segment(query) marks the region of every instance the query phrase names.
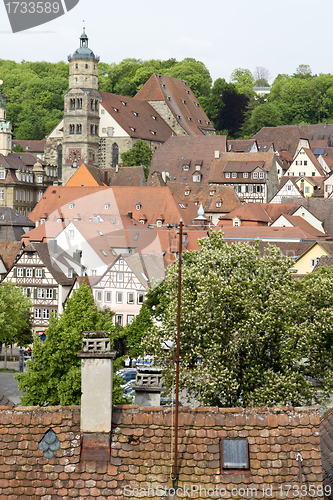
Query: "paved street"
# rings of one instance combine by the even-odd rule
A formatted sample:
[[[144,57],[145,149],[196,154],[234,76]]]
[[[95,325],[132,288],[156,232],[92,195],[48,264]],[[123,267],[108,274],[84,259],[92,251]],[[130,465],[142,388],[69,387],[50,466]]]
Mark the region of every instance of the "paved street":
[[[14,403],[19,405],[20,401],[20,396],[22,395],[22,391],[19,390],[17,381],[15,381],[13,377],[14,377],[15,373],[8,373],[0,372],[0,394],[2,394]],[[8,369],[15,369],[18,374],[19,368],[19,361],[10,361],[6,363]],[[18,355],[18,349],[13,348],[13,356]],[[4,361],[0,360],[0,368],[4,368]],[[8,350],[8,358],[10,354],[10,350]]]

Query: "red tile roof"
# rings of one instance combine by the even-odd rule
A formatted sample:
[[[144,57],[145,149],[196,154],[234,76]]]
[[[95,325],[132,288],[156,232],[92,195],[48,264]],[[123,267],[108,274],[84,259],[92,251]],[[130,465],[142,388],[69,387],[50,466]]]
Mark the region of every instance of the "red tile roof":
[[[216,136],[205,136],[199,137],[187,136],[171,137],[161,146],[155,151],[152,160],[148,182],[150,181],[154,172],[162,172],[164,171],[169,173],[171,182],[192,183],[192,174],[195,168],[195,162],[201,162],[201,168],[200,172],[203,176],[202,183],[208,183],[211,162],[215,157],[215,152],[218,151],[219,155],[226,154],[226,136],[218,135]],[[189,165],[189,170],[183,171],[183,164]],[[238,156],[241,153],[233,153]]]
[[[172,134],[172,130],[150,105],[146,101],[104,92],[100,92],[102,99],[102,105],[106,110],[118,123],[131,138],[139,138],[150,141],[165,142]]]
[[[310,239],[314,240],[319,239],[312,234],[298,227],[283,227],[261,226],[239,226],[229,226],[221,228],[218,225],[210,230],[222,230],[222,231],[227,239],[241,240],[256,239],[261,240],[263,239],[268,241],[289,240],[287,241]],[[328,239],[327,235],[321,234],[321,239]]]
[[[192,203],[185,203],[167,187],[134,187],[130,186],[98,187],[82,187],[50,186],[29,216],[31,220],[38,221],[43,218],[54,221],[61,217],[66,221],[75,220],[87,221],[95,216],[104,216],[113,215],[117,217],[131,213],[135,219],[146,218],[147,224],[156,225],[157,220],[164,220],[163,224],[178,224],[181,217],[186,225],[190,224],[197,215],[197,207]],[[105,208],[108,203],[109,207]]]
[[[17,145],[20,144],[24,151],[27,151],[39,153],[44,153],[44,149],[46,141],[46,139],[40,140],[19,140],[13,139],[12,142],[12,148]]]
[[[197,99],[188,85],[186,81],[154,73],[138,92],[133,99],[142,100],[150,102],[155,101],[164,101],[167,105],[178,122],[184,129],[188,135],[205,135],[206,132],[213,133],[215,130]]]

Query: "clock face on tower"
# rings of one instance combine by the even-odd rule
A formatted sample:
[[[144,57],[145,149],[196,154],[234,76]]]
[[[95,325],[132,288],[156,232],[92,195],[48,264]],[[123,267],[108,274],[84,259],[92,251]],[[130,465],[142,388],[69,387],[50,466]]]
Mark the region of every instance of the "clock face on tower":
[[[76,163],[80,161],[81,159],[81,150],[79,149],[72,149],[69,154],[69,158],[72,163]]]

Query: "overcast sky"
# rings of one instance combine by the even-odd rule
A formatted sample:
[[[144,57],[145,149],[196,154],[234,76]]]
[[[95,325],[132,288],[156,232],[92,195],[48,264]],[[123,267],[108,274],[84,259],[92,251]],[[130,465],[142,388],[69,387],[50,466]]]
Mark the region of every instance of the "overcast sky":
[[[256,66],[267,68],[271,76],[271,83],[278,73],[292,74],[299,64],[309,64],[314,73],[331,73],[333,68],[330,55],[331,41],[331,0],[279,0],[279,2],[267,0],[209,0],[205,2],[197,0],[128,0],[117,2],[109,0],[80,0],[77,6],[63,16],[39,27],[12,34],[4,3],[0,2],[0,58],[18,61],[67,61],[67,55],[78,48],[84,20],[90,48],[106,63],[119,62],[124,58],[151,59],[167,59],[172,57],[181,60],[186,57],[192,57],[203,62],[209,70],[213,80],[221,77],[229,81],[231,72],[237,67],[248,68],[253,72]]]

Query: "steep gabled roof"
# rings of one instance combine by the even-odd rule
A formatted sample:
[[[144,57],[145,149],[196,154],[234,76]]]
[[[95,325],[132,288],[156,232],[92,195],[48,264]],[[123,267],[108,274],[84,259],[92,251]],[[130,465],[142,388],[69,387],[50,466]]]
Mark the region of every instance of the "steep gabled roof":
[[[171,137],[161,146],[155,151],[152,160],[148,182],[150,181],[154,172],[168,172],[170,177],[171,182],[192,182],[192,174],[195,167],[195,162],[201,161],[201,168],[200,172],[203,176],[202,183],[208,183],[210,165],[215,156],[215,151],[220,155],[226,152],[226,136],[218,135],[216,136],[177,136]],[[183,164],[189,165],[189,171],[183,171]]]
[[[22,148],[26,151],[40,153],[44,153],[45,143],[46,143],[46,139],[40,140],[17,140],[13,139],[12,142],[12,148],[19,144],[20,144]]]
[[[256,140],[252,139],[247,139],[249,140],[227,140],[227,151],[230,152],[247,152],[245,153],[251,152],[252,147],[256,146],[255,147],[259,150],[258,145]]]
[[[82,162],[81,164],[70,178],[65,185],[68,186],[106,186],[102,180],[101,172],[98,167],[90,166]]]
[[[205,135],[206,131],[210,133],[215,132],[215,130],[209,119],[186,81],[154,73],[138,92],[133,99],[137,100],[141,100],[150,102],[155,101],[164,101],[178,122],[186,131],[190,135]]]
[[[288,151],[293,158],[297,150],[298,145],[301,138],[305,138],[306,136],[302,134],[298,126],[296,125],[282,125],[284,126],[270,127],[264,127],[253,136],[253,139],[256,139],[258,143],[261,142],[269,142],[273,143],[277,151],[284,150]]]
[[[197,204],[198,208],[202,204],[205,212],[228,213],[241,205],[240,201],[233,187],[216,185],[217,186],[203,185],[198,185],[194,183],[190,185],[183,183],[168,182],[167,186],[185,202],[185,203],[189,201]],[[221,206],[217,206],[217,204],[221,203]]]
[[[281,214],[292,226],[301,228],[303,230],[311,234],[317,238],[320,239],[326,235],[321,231],[320,231],[313,226],[301,216],[298,216],[286,214]],[[274,227],[278,227],[280,226],[276,226]]]
[[[243,221],[250,221],[270,223],[273,221],[269,216],[261,203],[247,203],[237,208],[228,214],[220,218],[219,225],[223,225],[223,220],[231,220],[236,217]]]
[[[215,159],[211,162],[211,166],[208,174],[208,181],[211,183],[220,183],[235,182],[235,179],[230,178],[230,179],[224,177],[223,172],[228,164],[228,171],[232,171],[249,172],[253,170],[257,167],[261,167],[268,171],[275,162],[275,157],[274,153],[221,153],[219,159]],[[249,177],[243,180],[247,183],[265,181],[263,178],[263,180],[253,179]],[[230,170],[233,168],[237,169],[239,170]],[[240,178],[236,180],[239,182]]]
[[[128,135],[133,138],[139,138],[151,141],[164,142],[172,135],[172,130],[150,105],[146,101],[104,92],[100,92],[102,99],[102,105],[106,110],[117,122]]]
[[[4,264],[8,271],[11,267],[12,267],[14,263],[16,258],[22,250],[23,246],[22,242],[18,241],[17,242],[5,241],[1,241],[0,244],[0,255]]]

